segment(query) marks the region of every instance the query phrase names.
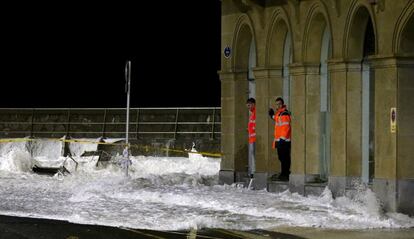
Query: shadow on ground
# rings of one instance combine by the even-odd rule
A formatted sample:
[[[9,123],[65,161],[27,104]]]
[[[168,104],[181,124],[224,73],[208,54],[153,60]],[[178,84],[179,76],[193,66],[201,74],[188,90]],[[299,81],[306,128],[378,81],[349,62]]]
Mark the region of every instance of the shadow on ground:
[[[0,239],[91,239],[95,238],[104,239],[113,239],[120,238],[124,239],[149,238],[173,238],[198,239],[207,238],[211,239],[215,238],[219,239],[242,238],[252,238],[263,239],[267,238],[290,239],[299,239],[304,237],[271,231],[258,230],[242,231],[219,229],[208,229],[184,231],[164,231],[146,230],[123,228],[105,226],[76,224],[65,221],[19,217],[5,216],[0,216]]]

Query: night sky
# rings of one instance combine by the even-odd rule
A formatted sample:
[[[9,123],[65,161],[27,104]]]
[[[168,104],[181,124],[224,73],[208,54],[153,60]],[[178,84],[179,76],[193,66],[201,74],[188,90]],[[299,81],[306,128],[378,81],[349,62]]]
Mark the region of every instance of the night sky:
[[[137,1],[133,5],[108,3],[90,6],[68,3],[58,3],[50,5],[35,3],[23,3],[3,9],[4,13],[1,17],[2,34],[0,76],[1,84],[0,107],[126,107],[125,80],[125,64],[128,59],[132,62],[131,85],[131,107],[177,107],[220,106],[220,82],[217,73],[220,68],[220,20],[220,1],[216,0],[194,1],[161,1]],[[199,77],[194,78],[197,73]]]

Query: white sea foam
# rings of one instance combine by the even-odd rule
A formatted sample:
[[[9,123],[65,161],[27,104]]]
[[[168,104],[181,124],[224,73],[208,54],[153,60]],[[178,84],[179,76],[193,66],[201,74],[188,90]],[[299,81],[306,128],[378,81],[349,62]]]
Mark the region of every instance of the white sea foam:
[[[29,169],[33,159],[30,149],[21,143],[5,143],[0,148],[0,214],[66,220],[77,223],[92,224],[161,230],[175,230],[195,228],[263,229],[285,226],[316,227],[340,229],[391,228],[414,227],[414,219],[399,213],[383,213],[380,204],[374,193],[366,187],[360,187],[352,197],[339,197],[334,199],[327,187],[320,197],[312,196],[304,197],[298,194],[287,191],[280,193],[270,193],[264,190],[249,190],[230,185],[217,185],[220,166],[220,159],[204,157],[191,158],[181,157],[149,157],[139,156],[131,157],[132,164],[127,178],[117,164],[97,167],[97,156],[80,157],[78,153],[74,154],[74,160],[59,156],[61,145],[45,140],[36,144],[34,155],[38,158],[48,158],[54,156],[51,160],[62,161],[72,173],[60,178],[34,174]],[[87,149],[76,148],[80,152]]]
[[[98,144],[94,143],[97,142],[99,142],[100,139],[93,139],[82,138],[78,139],[75,139],[81,142],[77,143],[79,142],[70,142],[69,145],[69,149],[71,153],[72,156],[80,156],[86,151],[96,151],[97,149]],[[92,143],[87,143],[87,142],[91,142]]]
[[[63,141],[44,139],[38,139],[36,140],[27,142],[28,146],[29,147],[31,151],[31,155],[36,158],[37,157],[48,158],[53,159],[57,159],[61,156],[62,156],[63,145]]]

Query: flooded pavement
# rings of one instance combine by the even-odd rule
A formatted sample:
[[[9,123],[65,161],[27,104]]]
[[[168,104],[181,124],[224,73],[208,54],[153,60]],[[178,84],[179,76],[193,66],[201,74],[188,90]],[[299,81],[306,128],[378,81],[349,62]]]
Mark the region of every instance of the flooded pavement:
[[[270,238],[283,239],[301,239],[305,238],[310,239],[375,239],[381,238],[394,239],[410,239],[414,238],[414,228],[404,229],[377,229],[355,230],[339,230],[315,228],[288,227],[282,228],[275,228],[274,231],[268,230],[251,230],[247,231],[218,229],[210,229],[174,231],[165,231],[134,229],[113,227],[94,225],[86,225],[70,223],[66,221],[5,216],[0,216],[0,239],[79,239],[83,238],[88,239],[95,238],[110,239],[123,238],[121,239],[152,238],[166,239],[175,238],[179,239],[200,238],[220,239],[241,238],[264,239]]]
[[[0,215],[4,215],[1,222],[0,238],[178,238],[413,238],[414,218],[400,213],[384,212],[375,194],[368,188],[363,187],[352,197],[334,197],[327,187],[320,196],[304,196],[287,191],[279,193],[271,193],[264,190],[250,190],[233,185],[218,185],[218,173],[220,169],[220,159],[203,157],[154,157],[134,156],[130,158],[132,162],[127,178],[118,164],[98,164],[95,156],[81,157],[83,151],[90,150],[91,146],[77,145],[72,152],[73,160],[61,156],[62,145],[41,140],[29,148],[25,143],[9,143],[0,145]],[[45,165],[63,165],[72,173],[68,174],[43,175],[34,173],[32,169],[34,163]]]
[[[198,230],[194,229],[186,231],[163,231],[136,229],[121,228],[95,225],[84,225],[71,223],[64,221],[45,219],[28,218],[5,216],[0,216],[0,239],[79,239],[83,238],[88,239],[96,238],[105,239],[115,239],[120,238],[124,239],[151,238],[177,238],[181,238],[185,239],[190,238],[220,238],[224,239],[239,238],[280,238],[299,239],[303,237],[288,234],[288,233],[265,231],[261,230],[243,231],[220,229],[206,229]]]

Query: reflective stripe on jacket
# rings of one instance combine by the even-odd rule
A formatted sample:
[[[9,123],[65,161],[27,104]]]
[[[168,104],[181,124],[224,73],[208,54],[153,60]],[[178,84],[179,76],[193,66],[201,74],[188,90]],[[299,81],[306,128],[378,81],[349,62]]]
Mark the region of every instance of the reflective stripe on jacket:
[[[274,136],[274,141],[280,141],[280,139],[282,139],[286,141],[291,141],[291,119],[289,111],[286,108],[286,106],[283,106],[283,107],[279,109],[273,117],[274,121],[275,121]],[[273,144],[273,148],[275,148],[275,144]]]
[[[256,142],[256,133],[255,129],[256,125],[255,119],[256,121],[256,108],[253,108],[253,112],[252,110],[249,115],[248,130],[248,141],[249,143],[253,143]]]

